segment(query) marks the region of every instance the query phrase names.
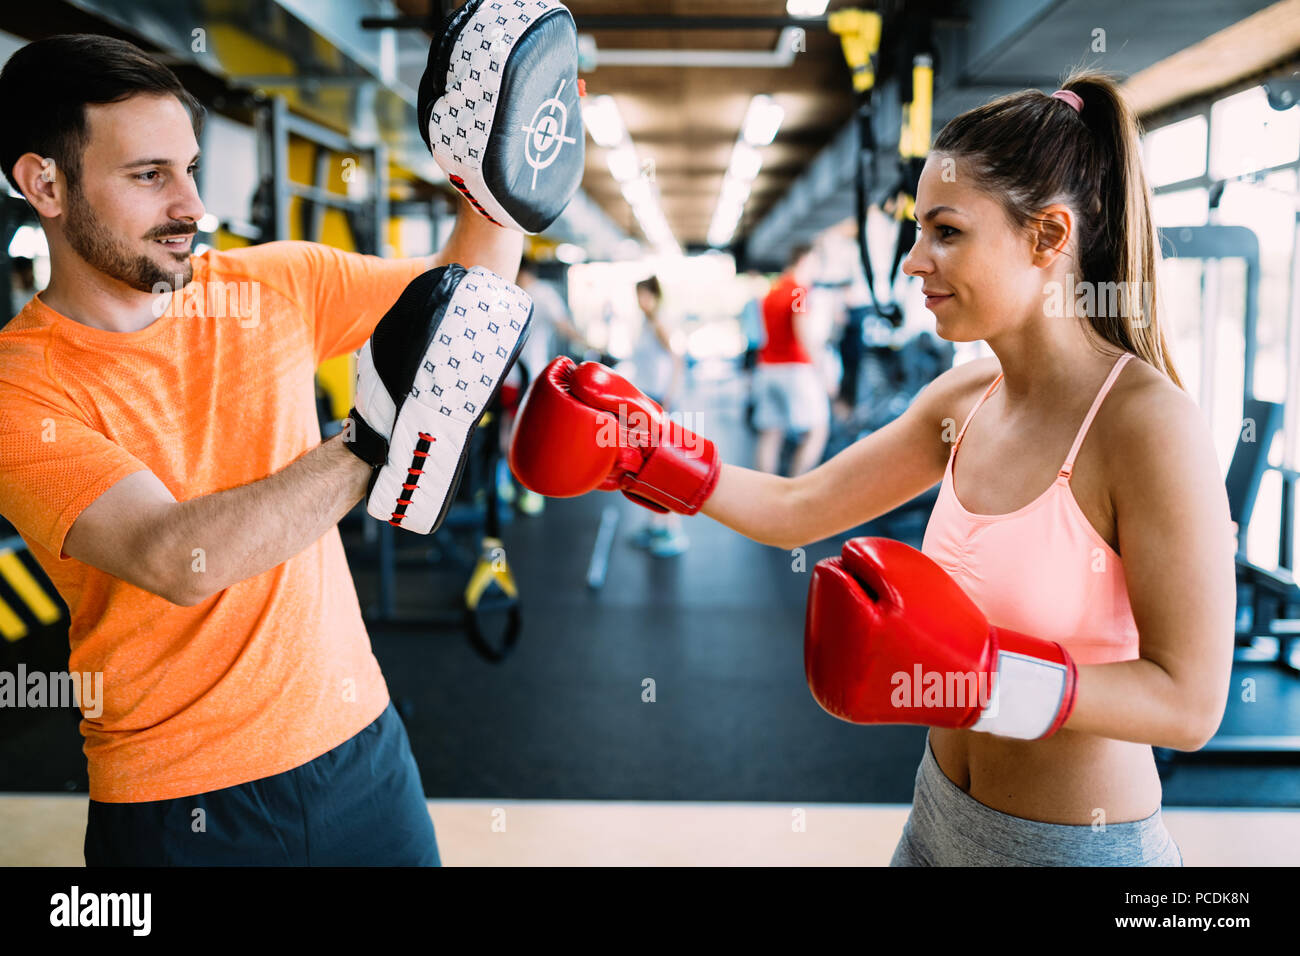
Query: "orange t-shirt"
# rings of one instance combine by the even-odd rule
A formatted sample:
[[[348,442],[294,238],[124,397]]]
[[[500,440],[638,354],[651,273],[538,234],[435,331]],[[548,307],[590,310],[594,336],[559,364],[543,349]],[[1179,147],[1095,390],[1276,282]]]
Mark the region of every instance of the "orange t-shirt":
[[[103,673],[103,715],[81,720],[93,801],[147,802],[218,790],[293,769],[331,750],[373,722],[388,706],[388,689],[371,649],[337,527],[278,567],[223,590],[195,607],[181,607],[62,554],[66,534],[84,508],[126,475],[148,468],[182,501],[266,478],[320,443],[313,373],[322,360],[358,349],[408,283],[429,267],[425,259],[385,260],[303,242],[278,242],[193,257],[194,281],[172,297],[169,311],[141,331],[121,333],[92,328],[55,313],[36,296],[0,332],[0,511],[15,526],[70,608],[70,671]]]

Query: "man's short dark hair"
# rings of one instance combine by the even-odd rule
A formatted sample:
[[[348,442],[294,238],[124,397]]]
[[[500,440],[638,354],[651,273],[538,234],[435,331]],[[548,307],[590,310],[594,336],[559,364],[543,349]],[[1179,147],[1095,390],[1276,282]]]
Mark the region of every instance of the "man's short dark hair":
[[[0,71],[0,159],[5,177],[16,187],[12,173],[17,160],[28,151],[54,160],[71,185],[76,183],[88,137],[85,105],[116,103],[137,95],[175,95],[189,113],[196,139],[201,135],[204,112],[202,105],[183,86],[170,69],[129,42],[104,36],[84,34],[56,36],[36,41],[17,50]]]
[[[643,290],[654,296],[657,299],[662,299],[662,294],[661,287],[657,276],[651,275],[651,276],[638,282],[635,289],[639,292]]]

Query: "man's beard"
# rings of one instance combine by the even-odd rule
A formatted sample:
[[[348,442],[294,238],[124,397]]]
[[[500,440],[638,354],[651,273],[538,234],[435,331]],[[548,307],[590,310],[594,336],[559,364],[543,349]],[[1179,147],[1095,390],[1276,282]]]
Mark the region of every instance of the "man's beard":
[[[73,250],[92,267],[138,291],[154,293],[165,290],[178,291],[192,280],[193,271],[188,254],[169,269],[161,267],[148,257],[131,249],[102,224],[78,187],[69,188],[69,204],[63,233]],[[170,231],[154,230],[159,233],[151,239],[193,234],[192,224],[185,232],[173,227]]]

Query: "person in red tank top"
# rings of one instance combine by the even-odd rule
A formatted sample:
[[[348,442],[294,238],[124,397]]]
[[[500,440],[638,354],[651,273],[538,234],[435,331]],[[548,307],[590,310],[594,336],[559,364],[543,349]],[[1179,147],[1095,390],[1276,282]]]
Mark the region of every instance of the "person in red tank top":
[[[801,312],[809,291],[791,270],[779,275],[763,302],[763,316],[767,337],[766,342],[759,352],[758,362],[765,364],[800,363],[811,364],[811,358],[795,332],[795,320],[796,308]]]
[[[799,443],[791,464],[791,478],[804,473],[820,463],[829,432],[829,400],[826,387],[812,358],[824,344],[807,341],[813,330],[808,320],[809,287],[816,275],[817,259],[811,246],[801,245],[793,249],[785,272],[778,278],[761,304],[767,341],[760,351],[753,381],[755,404],[754,423],[759,432],[755,463],[757,471],[777,473],[782,444],[787,433],[800,433]]]

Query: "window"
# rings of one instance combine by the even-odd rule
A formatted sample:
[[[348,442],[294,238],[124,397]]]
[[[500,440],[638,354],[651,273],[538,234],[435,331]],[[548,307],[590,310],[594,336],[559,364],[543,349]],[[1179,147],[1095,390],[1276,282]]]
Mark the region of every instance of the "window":
[[[1228,178],[1246,173],[1295,161],[1300,153],[1300,110],[1275,111],[1269,107],[1262,87],[1258,86],[1218,101],[1211,109],[1210,175],[1216,179]]]
[[[1153,218],[1157,228],[1203,225],[1207,224],[1208,204],[1208,192],[1204,187],[1156,194],[1153,198],[1152,209]]]
[[[1155,187],[1200,177],[1205,173],[1207,125],[1204,116],[1194,116],[1187,119],[1161,127],[1148,133],[1143,142],[1145,170],[1151,186]]]
[[[1233,182],[1226,185],[1219,212],[1219,221],[1225,224],[1246,226],[1257,235],[1260,248],[1260,274],[1254,390],[1257,397],[1268,401],[1285,402],[1287,371],[1286,336],[1290,304],[1292,252],[1296,229],[1296,209],[1295,204],[1296,174],[1295,170],[1281,170],[1266,177],[1259,183]]]

